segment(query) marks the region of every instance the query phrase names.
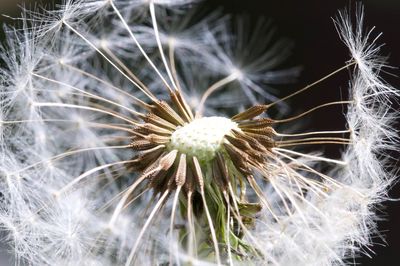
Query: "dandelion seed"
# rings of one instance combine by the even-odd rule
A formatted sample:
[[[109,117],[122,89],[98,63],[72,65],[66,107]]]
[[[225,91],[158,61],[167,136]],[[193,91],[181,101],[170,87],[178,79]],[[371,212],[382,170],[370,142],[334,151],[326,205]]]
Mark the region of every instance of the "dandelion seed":
[[[396,148],[397,136],[391,126],[394,114],[389,101],[399,93],[378,76],[385,63],[378,56],[379,48],[362,31],[363,11],[360,5],[356,11],[357,24],[354,30],[348,14],[343,11],[335,22],[342,39],[351,51],[352,58],[343,66],[317,81],[281,99],[262,89],[262,82],[277,83],[283,76],[296,74],[297,68],[260,74],[276,66],[281,59],[275,52],[282,44],[274,44],[270,51],[246,65],[246,60],[235,61],[233,49],[227,42],[234,40],[226,34],[225,20],[213,15],[181,32],[169,32],[167,15],[184,20],[183,12],[193,1],[123,1],[105,0],[78,1],[66,0],[58,11],[33,12],[22,19],[24,24],[21,31],[9,30],[7,47],[1,53],[6,66],[0,73],[3,77],[0,101],[1,111],[0,224],[15,252],[16,262],[37,265],[239,265],[243,264],[266,265],[321,265],[340,264],[370,243],[369,237],[374,231],[373,206],[385,199],[387,188],[395,177],[386,167],[385,151]],[[303,112],[275,119],[270,113],[271,108],[285,108],[283,103],[343,70],[350,71],[350,99],[321,104]],[[328,131],[286,132],[287,125],[333,105],[347,106],[347,128]],[[317,150],[322,145],[339,145],[346,148],[341,158],[328,158]],[[227,102],[235,98],[244,98],[239,107]],[[315,148],[315,153],[301,150],[302,146]],[[193,87],[208,84],[194,94]]]

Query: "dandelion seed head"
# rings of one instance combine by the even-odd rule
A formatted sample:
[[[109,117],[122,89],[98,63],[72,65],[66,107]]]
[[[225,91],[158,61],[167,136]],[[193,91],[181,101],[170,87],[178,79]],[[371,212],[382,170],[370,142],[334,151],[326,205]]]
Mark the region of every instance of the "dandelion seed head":
[[[368,43],[370,32],[362,33],[362,12],[358,10],[355,28],[346,13],[341,13],[336,24],[342,39],[353,57],[342,67],[314,84],[281,99],[270,85],[293,79],[299,68],[280,70],[278,65],[290,55],[290,47],[285,40],[276,41],[269,24],[259,23],[254,27],[242,20],[231,25],[228,18],[214,12],[196,22],[191,12],[184,12],[197,1],[189,0],[88,0],[65,0],[57,11],[35,12],[25,19],[22,31],[7,31],[7,49],[0,54],[6,68],[0,70],[1,84],[0,107],[0,226],[15,249],[17,262],[32,265],[177,265],[182,264],[205,265],[322,265],[341,264],[371,242],[370,234],[375,232],[373,206],[384,199],[394,176],[385,170],[385,151],[396,146],[397,135],[391,127],[393,116],[389,102],[396,91],[379,77],[384,63],[374,42]],[[284,102],[342,70],[350,70],[350,100],[327,103],[299,114]],[[348,130],[293,132],[292,121],[303,128],[302,117],[336,104],[345,106]],[[324,146],[332,143],[345,148],[341,158],[330,158],[323,152]],[[310,152],[305,147],[317,147]]]

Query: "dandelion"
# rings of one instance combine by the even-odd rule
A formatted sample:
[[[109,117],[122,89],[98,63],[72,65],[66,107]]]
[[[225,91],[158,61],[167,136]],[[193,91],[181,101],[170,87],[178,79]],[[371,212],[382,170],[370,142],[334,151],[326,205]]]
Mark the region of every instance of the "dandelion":
[[[350,48],[351,58],[344,66],[313,83],[279,100],[275,91],[264,89],[299,73],[297,68],[278,70],[279,63],[286,59],[285,43],[267,34],[268,50],[244,48],[258,40],[246,35],[240,23],[235,38],[227,31],[229,20],[210,13],[201,22],[194,21],[189,9],[196,1],[141,0],[127,1],[103,0],[66,0],[56,11],[27,12],[21,20],[22,30],[7,28],[7,42],[1,53],[5,66],[1,71],[1,108],[0,225],[14,251],[16,264],[49,265],[318,265],[343,264],[371,244],[370,235],[376,233],[374,207],[386,198],[387,188],[396,176],[388,170],[388,151],[396,148],[397,137],[391,126],[395,115],[390,102],[399,93],[379,76],[385,65],[374,39],[370,42],[371,32],[364,32],[362,7],[358,5],[355,25],[347,12],[341,12],[335,21],[341,39]],[[289,100],[345,69],[350,73],[349,99],[325,103],[301,113],[287,114]],[[303,117],[335,105],[346,106],[346,128],[329,131],[293,132],[293,123],[301,124]],[[341,158],[328,158],[318,149],[323,145],[337,145],[345,148]],[[270,110],[277,109],[286,117],[273,117]],[[302,147],[312,147],[310,152]]]

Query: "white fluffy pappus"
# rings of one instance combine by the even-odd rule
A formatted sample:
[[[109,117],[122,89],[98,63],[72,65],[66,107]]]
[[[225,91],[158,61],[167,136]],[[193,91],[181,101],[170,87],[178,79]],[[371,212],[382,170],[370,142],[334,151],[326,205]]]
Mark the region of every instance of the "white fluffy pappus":
[[[58,10],[29,11],[22,19],[22,29],[6,28],[7,40],[0,53],[4,66],[0,71],[0,228],[11,248],[17,265],[176,265],[188,263],[194,265],[342,265],[363,252],[371,244],[371,236],[377,233],[375,208],[387,198],[387,190],[396,177],[390,166],[390,151],[398,149],[397,136],[392,126],[397,114],[390,106],[399,93],[379,76],[386,65],[370,32],[364,32],[362,6],[357,7],[355,25],[347,12],[340,12],[335,23],[341,39],[350,50],[351,58],[345,66],[335,71],[350,70],[349,100],[327,103],[293,116],[274,119],[265,114],[269,108],[287,108],[284,101],[311,87],[306,87],[282,99],[269,87],[298,75],[298,68],[283,70],[277,69],[289,54],[284,43],[267,34],[264,48],[242,51],[245,44],[256,46],[259,40],[242,28],[248,25],[239,20],[236,35],[229,32],[230,18],[211,13],[196,22],[190,9],[197,1],[138,0],[128,1],[106,0],[65,0]],[[346,105],[346,130],[287,133],[296,127],[288,122],[301,123],[301,117],[331,105]],[[231,128],[218,137],[219,145],[210,146],[213,132],[207,132],[207,123],[202,123],[202,142],[188,145],[184,133],[171,145],[172,132],[186,133],[203,115],[223,116]],[[327,158],[317,146],[330,144],[345,146],[339,159]],[[211,150],[211,158],[203,158],[195,152]],[[254,32],[264,32],[264,27],[257,25]],[[303,145],[314,147],[314,151],[302,150]],[[164,106],[160,100],[171,103],[174,108]]]

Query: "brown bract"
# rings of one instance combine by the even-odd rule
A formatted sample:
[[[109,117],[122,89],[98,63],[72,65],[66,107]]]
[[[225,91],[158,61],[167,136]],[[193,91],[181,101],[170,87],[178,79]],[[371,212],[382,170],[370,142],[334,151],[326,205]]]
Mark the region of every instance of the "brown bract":
[[[178,186],[183,186],[187,192],[192,192],[196,189],[200,190],[204,183],[203,174],[199,173],[201,168],[195,167],[199,160],[195,156],[189,158],[177,150],[169,150],[168,146],[171,136],[176,129],[192,122],[195,117],[178,90],[170,94],[173,107],[164,101],[157,101],[148,106],[148,114],[141,119],[145,122],[132,130],[133,135],[132,148],[139,152],[130,166],[130,171],[139,172],[143,175],[147,175],[149,171],[155,171],[147,177],[150,187],[156,191],[162,193],[167,190],[172,191]],[[233,129],[230,135],[225,136],[223,147],[217,154],[211,163],[213,178],[222,191],[226,191],[231,178],[239,173],[246,178],[252,175],[253,168],[263,169],[267,155],[275,145],[273,138],[274,132],[272,128],[273,120],[265,118],[256,118],[267,110],[267,105],[256,105],[232,117],[231,120],[238,123],[239,130]],[[228,165],[236,167],[237,173],[230,173]]]

